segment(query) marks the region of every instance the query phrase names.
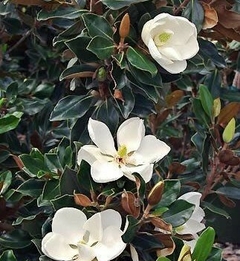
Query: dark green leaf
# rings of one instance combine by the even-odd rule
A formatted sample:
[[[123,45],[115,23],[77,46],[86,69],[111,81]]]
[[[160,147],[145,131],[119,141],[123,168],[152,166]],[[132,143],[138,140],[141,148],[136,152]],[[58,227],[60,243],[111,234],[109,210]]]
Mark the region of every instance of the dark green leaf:
[[[122,238],[125,243],[128,243],[132,241],[136,234],[136,232],[138,229],[138,227],[139,221],[132,216],[127,216],[128,226],[126,232],[123,234]]]
[[[51,114],[50,119],[52,121],[56,121],[69,119],[76,118],[80,118],[88,111],[94,100],[94,96],[81,96],[69,95],[60,100],[59,101]]]
[[[191,0],[187,5],[185,9],[184,7],[183,16],[185,17],[196,25],[198,32],[201,30],[204,19],[204,11],[202,6],[199,2],[198,0]]]
[[[69,79],[82,77],[84,78],[89,77],[88,74],[91,75],[97,69],[89,65],[81,64],[83,65],[74,65],[68,68],[67,68],[61,73],[60,78],[61,81],[65,79]]]
[[[203,231],[197,241],[193,252],[192,255],[193,260],[201,261],[205,261],[210,253],[215,239],[215,232],[213,228],[212,227],[208,227],[207,229]]]
[[[41,180],[31,179],[29,179],[19,186],[16,190],[16,192],[18,192],[24,195],[29,196],[36,198],[42,193],[43,185],[44,187],[45,182]]]
[[[158,239],[151,234],[146,232],[141,232],[143,233],[138,233],[134,238],[132,242],[133,245],[140,249],[145,251],[155,249],[163,248],[164,246]]]
[[[42,195],[42,199],[45,200],[49,200],[47,201],[54,199],[58,196],[60,195],[59,180],[53,180],[55,179],[51,180],[50,180],[46,182],[43,188]]]
[[[106,59],[110,58],[113,53],[115,49],[115,45],[113,41],[111,39],[99,36],[95,36],[90,42],[87,47],[88,50],[95,54],[98,58],[103,60]]]
[[[5,248],[16,249],[21,249],[26,248],[26,247],[31,245],[31,239],[27,232],[23,231],[25,230],[16,229],[8,233],[4,233],[6,234],[1,235],[0,240],[0,245],[4,246]],[[5,259],[4,261],[6,261]]]
[[[112,40],[113,31],[111,26],[107,20],[104,17],[89,13],[85,14],[84,13],[82,17],[89,34],[92,38],[96,36],[100,36]]]
[[[211,94],[213,98],[214,99],[219,98],[222,87],[221,89],[221,83],[222,79],[221,78],[220,71],[216,69],[215,70],[208,74],[207,75],[204,81],[204,85],[206,85],[210,91]]]
[[[207,259],[207,261],[222,261],[222,252],[223,250],[219,248],[213,247]]]
[[[116,10],[120,9],[126,6],[128,6],[135,3],[144,2],[148,0],[113,0],[115,1],[111,0],[102,0],[103,4],[104,4],[111,9]]]
[[[78,191],[80,190],[80,186],[78,184],[77,173],[73,170],[66,167],[61,177],[60,182],[60,190],[62,195],[68,194],[69,195],[73,195],[74,193],[74,191]]]
[[[203,207],[208,209],[212,212],[218,215],[224,216],[225,218],[229,219],[230,217],[230,215],[222,208],[220,208],[216,206],[209,202],[205,201],[203,201],[202,204]]]
[[[59,7],[61,8],[57,8],[51,11],[47,10],[42,10],[38,13],[37,18],[39,21],[45,20],[44,21],[49,19],[58,18],[74,19],[79,18],[82,14],[86,12],[85,10],[76,8],[77,7],[71,7],[63,8]]]
[[[136,49],[135,49],[130,46],[129,45],[127,52],[126,51],[126,56],[129,62],[132,66],[137,68],[137,69],[145,71],[149,73],[153,76],[157,76],[156,75],[158,71],[157,68],[154,63],[149,60],[146,56]]]
[[[184,224],[191,216],[195,208],[196,207],[192,204],[186,201],[182,200],[176,200],[176,201],[172,203],[168,211],[165,212],[162,217],[165,222],[169,223],[174,227],[178,227]]]
[[[202,126],[208,126],[210,123],[210,119],[207,114],[206,114],[204,110],[201,102],[200,99],[194,98],[193,100],[192,98],[193,111],[195,115],[195,116],[199,122]]]

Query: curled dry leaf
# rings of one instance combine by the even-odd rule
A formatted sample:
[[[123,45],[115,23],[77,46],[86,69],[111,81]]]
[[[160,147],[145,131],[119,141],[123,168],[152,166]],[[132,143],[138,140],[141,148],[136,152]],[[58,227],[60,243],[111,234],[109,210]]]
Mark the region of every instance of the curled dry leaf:
[[[74,192],[74,200],[77,205],[85,207],[91,206],[93,205],[92,202],[86,195],[78,193],[79,194],[75,194]]]
[[[172,225],[168,223],[165,222],[165,221],[158,217],[154,216],[150,216],[150,220],[153,225],[162,231],[172,232]]]
[[[203,29],[209,29],[215,26],[218,22],[218,15],[215,9],[208,4],[207,4],[203,2],[200,4],[202,4],[204,11],[204,18]]]
[[[220,200],[224,205],[228,207],[233,208],[237,205],[236,204],[235,202],[224,195],[220,194],[218,194],[218,196]]]
[[[157,256],[165,256],[170,255],[174,252],[175,248],[176,247],[174,242],[172,238],[171,239],[171,235],[159,233],[159,234],[154,235],[158,238],[159,242],[160,241],[164,244],[165,248],[157,250]]]
[[[133,193],[128,191],[124,191],[122,194],[121,199],[121,204],[123,208],[126,212],[130,214],[134,217],[137,218],[139,216],[140,212],[140,206],[138,200]]]

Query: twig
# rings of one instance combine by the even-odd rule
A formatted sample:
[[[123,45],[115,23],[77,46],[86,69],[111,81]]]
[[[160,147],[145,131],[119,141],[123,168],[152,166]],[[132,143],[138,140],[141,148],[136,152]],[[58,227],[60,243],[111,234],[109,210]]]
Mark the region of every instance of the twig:
[[[183,9],[184,9],[184,7],[191,1],[189,0],[185,0],[181,3],[183,4],[181,4],[176,8],[175,9],[173,12],[175,16],[176,15]]]

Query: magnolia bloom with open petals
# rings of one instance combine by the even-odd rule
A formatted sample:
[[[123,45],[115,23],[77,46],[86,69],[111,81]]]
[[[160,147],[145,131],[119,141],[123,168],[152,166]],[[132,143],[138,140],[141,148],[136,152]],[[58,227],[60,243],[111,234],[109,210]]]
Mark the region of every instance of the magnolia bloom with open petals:
[[[191,58],[196,55],[199,49],[197,38],[197,31],[195,25],[185,18],[178,16],[173,16],[169,14],[165,13],[161,13],[152,19],[146,22],[143,27],[141,35],[143,41],[148,48],[150,53],[154,60],[160,64],[163,68],[169,72],[174,74],[179,73],[185,70],[187,66],[186,60]]]
[[[126,246],[121,237],[125,233],[121,230],[122,220],[120,215],[117,211],[110,209],[97,213],[88,219],[82,211],[75,208],[68,207],[58,210],[54,215],[52,223],[52,231],[45,236],[42,241],[42,252],[47,256],[55,260],[68,261],[72,260],[79,261],[91,261],[95,258],[99,261],[108,261],[113,259],[120,255]]]
[[[118,149],[115,148],[114,140],[108,127],[104,123],[89,118],[88,129],[91,140],[96,144],[94,145],[84,145],[78,153],[78,162],[79,166],[83,159],[91,165],[91,175],[94,181],[100,183],[104,183],[117,180],[123,176],[125,176],[131,180],[135,180],[134,176],[131,174],[135,172],[141,175],[145,182],[147,182],[151,179],[153,170],[153,164],[163,158],[170,151],[170,147],[162,141],[158,140],[154,135],[145,135],[144,121],[137,117],[133,117],[123,122],[118,129],[117,134],[117,145]]]
[[[195,205],[195,208],[189,220],[184,224],[176,229],[176,232],[181,235],[189,234],[193,234],[194,239],[190,241],[186,241],[184,242],[188,245],[193,249],[195,244],[198,237],[197,233],[205,229],[205,225],[202,223],[203,219],[205,216],[205,214],[203,210],[200,206],[201,193],[197,192],[189,192],[184,194],[178,198],[186,201],[190,203]]]

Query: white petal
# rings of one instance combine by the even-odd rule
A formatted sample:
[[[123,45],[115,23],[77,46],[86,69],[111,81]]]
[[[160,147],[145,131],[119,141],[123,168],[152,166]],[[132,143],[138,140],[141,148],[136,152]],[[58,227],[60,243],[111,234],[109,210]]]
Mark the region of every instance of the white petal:
[[[149,41],[151,37],[151,33],[152,27],[154,24],[154,22],[152,18],[151,20],[147,21],[144,25],[142,29],[141,36],[142,39],[146,46],[147,44],[148,46]]]
[[[137,117],[133,117],[123,122],[118,129],[117,134],[117,138],[118,146],[126,145],[127,149],[127,153],[134,151],[138,148],[141,142],[141,141],[145,134],[145,127],[142,119],[141,119]]]
[[[176,229],[177,233],[180,234],[195,234],[203,230],[204,228],[205,230],[205,226],[204,224],[199,222],[195,220],[193,220],[190,218],[187,222],[180,227],[180,230]]]
[[[96,256],[96,252],[95,254],[94,248],[91,247],[91,246],[84,244],[80,244],[78,245],[79,259],[81,261],[92,261]]]
[[[82,160],[84,160],[91,165],[97,160],[105,161],[109,161],[113,159],[113,157],[112,156],[108,156],[101,153],[100,149],[94,145],[85,145],[79,150],[78,155],[78,157],[77,162],[79,166]]]
[[[138,253],[137,252],[135,248],[130,244],[130,251],[131,257],[133,261],[139,261]]]
[[[90,246],[91,245],[101,240],[103,235],[103,229],[102,224],[101,217],[100,213],[96,213],[86,221],[83,227],[84,229],[88,231],[88,232],[89,237],[87,242]]]
[[[108,209],[99,213],[101,216],[101,220],[103,229],[105,229],[109,226],[113,226],[120,229],[121,227],[122,222],[122,218],[120,214],[116,211],[112,209]]]
[[[184,59],[181,54],[180,50],[179,50],[173,46],[161,46],[163,47],[159,48],[162,55],[166,56],[168,59],[175,60],[184,60]],[[185,47],[182,46],[178,49],[183,48]]]
[[[201,207],[195,207],[195,209],[193,213],[192,214],[191,219],[195,220],[199,222],[201,222],[205,216],[205,213]]]
[[[112,162],[108,162],[98,161],[98,160],[94,162],[91,167],[91,175],[94,181],[98,183],[104,183],[113,181],[117,180],[123,176],[123,174],[117,163],[113,161]]]
[[[185,60],[181,60],[183,61],[172,61],[172,64],[160,64],[164,69],[170,73],[175,74],[181,73],[182,72],[186,69],[187,65],[187,61]]]
[[[111,133],[108,127],[104,123],[90,118],[88,123],[88,127],[89,135],[91,139],[100,150],[103,154],[112,155],[113,157],[116,153],[116,150],[114,145],[114,141]]]
[[[179,197],[178,199],[182,199],[190,203],[195,205],[197,208],[200,204],[200,201],[202,194],[198,192],[188,192],[184,194]]]
[[[153,164],[144,164],[146,165],[132,166],[124,166],[123,165],[122,170],[125,176],[129,179],[133,181],[135,181],[135,177],[131,174],[134,173],[139,173],[146,183],[149,182],[152,177],[153,169]]]
[[[131,157],[128,158],[137,164],[144,164],[157,162],[169,153],[170,149],[170,147],[164,142],[156,138],[156,137],[152,135],[148,135],[143,138],[141,143],[139,149],[133,153]]]
[[[83,230],[83,226],[87,219],[85,214],[82,211],[75,208],[67,207],[58,210],[55,214],[53,218],[52,225],[52,230],[53,232],[61,235],[71,244],[76,244],[82,239],[85,232],[85,230]]]
[[[108,261],[113,259],[117,257],[122,253],[126,246],[121,237],[124,233],[119,229],[115,227],[109,227],[104,230],[103,238],[102,241],[98,243],[94,246],[93,247],[95,251],[96,255],[98,261]]]
[[[43,238],[42,243],[42,252],[47,256],[55,260],[72,260],[73,257],[77,254],[78,254],[78,250],[76,249],[71,248],[65,238],[61,235],[51,232],[50,232]]]

